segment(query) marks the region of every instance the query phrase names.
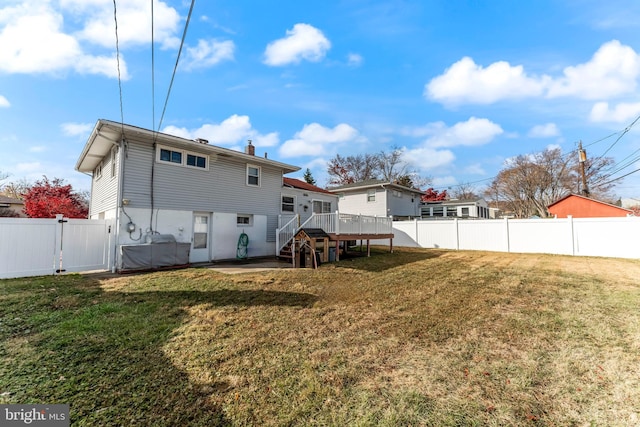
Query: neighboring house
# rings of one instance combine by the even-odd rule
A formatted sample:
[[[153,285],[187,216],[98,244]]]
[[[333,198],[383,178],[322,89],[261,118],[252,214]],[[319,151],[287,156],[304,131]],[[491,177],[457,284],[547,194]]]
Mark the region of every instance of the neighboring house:
[[[76,170],[92,175],[91,196],[89,218],[94,219],[115,219],[116,267],[125,270],[126,253],[147,242],[175,241],[182,245],[187,244],[189,263],[237,258],[240,234],[245,233],[249,236],[248,257],[275,256],[275,237],[279,216],[282,212],[283,174],[299,171],[299,167],[255,156],[255,148],[250,141],[244,153],[211,145],[205,140],[192,140],[105,120],[98,120],[76,164]]]
[[[412,219],[420,216],[420,207],[422,191],[393,183],[379,180],[368,180],[360,182],[327,189],[338,196],[338,204],[340,213],[357,214],[376,216],[393,217],[394,220]]]
[[[422,219],[445,218],[469,218],[484,219],[495,218],[495,211],[493,218],[491,210],[488,206],[487,202],[482,198],[469,200],[459,200],[455,199],[451,200],[432,202],[423,202],[421,209]]]
[[[576,194],[569,194],[548,206],[549,213],[558,218],[565,218],[569,216],[576,218],[607,217],[624,217],[633,214],[631,210],[623,208]]]
[[[0,194],[0,216],[6,216],[23,217],[27,216],[23,213],[24,203],[22,200],[5,196]]]
[[[640,208],[640,198],[635,197],[637,198],[625,198],[620,200],[621,207],[624,208],[629,209],[636,208]]]
[[[301,225],[314,213],[332,213],[338,211],[338,196],[332,193],[327,190],[294,178],[284,177],[281,198],[281,213],[283,221],[289,219],[294,215],[299,215]]]

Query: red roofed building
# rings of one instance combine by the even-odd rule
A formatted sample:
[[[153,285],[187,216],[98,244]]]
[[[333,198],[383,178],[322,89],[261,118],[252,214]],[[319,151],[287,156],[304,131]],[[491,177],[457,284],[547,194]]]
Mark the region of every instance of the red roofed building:
[[[283,177],[283,184],[281,196],[281,221],[286,219],[294,215],[299,215],[301,223],[310,217],[312,213],[332,213],[338,211],[338,196],[324,189],[308,183],[304,181],[287,177]],[[285,223],[281,222],[280,226]]]
[[[574,218],[614,217],[625,217],[633,213],[631,210],[623,208],[603,202],[574,194],[570,194],[548,206],[549,213],[558,218],[566,218],[571,215]]]

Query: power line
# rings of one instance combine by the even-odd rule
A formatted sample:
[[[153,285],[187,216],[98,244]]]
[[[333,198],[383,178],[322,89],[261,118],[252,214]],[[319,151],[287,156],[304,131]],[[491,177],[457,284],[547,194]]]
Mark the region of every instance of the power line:
[[[155,129],[155,60],[154,37],[154,0],[150,0],[151,6],[151,87],[152,95],[152,130]],[[155,138],[155,132],[154,134],[154,140]]]
[[[180,45],[172,75],[170,83],[165,101],[162,113],[158,126],[158,130],[160,130],[163,120],[166,109],[170,95],[174,79],[177,69],[187,32],[191,17],[195,2],[195,0],[191,0],[191,4],[185,25]]]
[[[599,184],[603,186],[614,182],[622,179],[632,174],[640,171],[640,168],[633,171],[619,177],[601,184]]]
[[[640,120],[640,114],[631,124],[621,131],[620,135],[618,137],[607,149],[607,150],[594,160],[594,163],[604,157],[621,139],[625,134],[629,132],[634,125]]]
[[[117,71],[118,75],[119,95],[120,108],[121,118],[122,136],[124,139],[124,122],[123,105],[122,84],[121,79],[120,60],[119,41],[118,32],[117,11],[116,0],[113,0],[114,14],[115,31],[116,47]]]

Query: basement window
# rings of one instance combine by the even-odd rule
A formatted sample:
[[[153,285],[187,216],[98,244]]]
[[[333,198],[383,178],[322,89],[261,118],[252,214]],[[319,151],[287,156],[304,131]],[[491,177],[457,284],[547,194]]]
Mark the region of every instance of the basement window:
[[[253,224],[253,215],[247,214],[237,214],[237,225],[240,226],[252,226]]]

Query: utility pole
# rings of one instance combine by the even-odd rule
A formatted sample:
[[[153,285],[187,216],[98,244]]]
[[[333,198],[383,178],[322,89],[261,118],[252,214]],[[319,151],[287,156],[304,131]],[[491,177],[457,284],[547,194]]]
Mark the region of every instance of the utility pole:
[[[589,197],[590,193],[587,183],[585,168],[586,158],[587,160],[586,151],[582,148],[582,143],[580,140],[579,145],[579,151],[578,149],[580,167],[582,180],[582,193],[587,197]]]

